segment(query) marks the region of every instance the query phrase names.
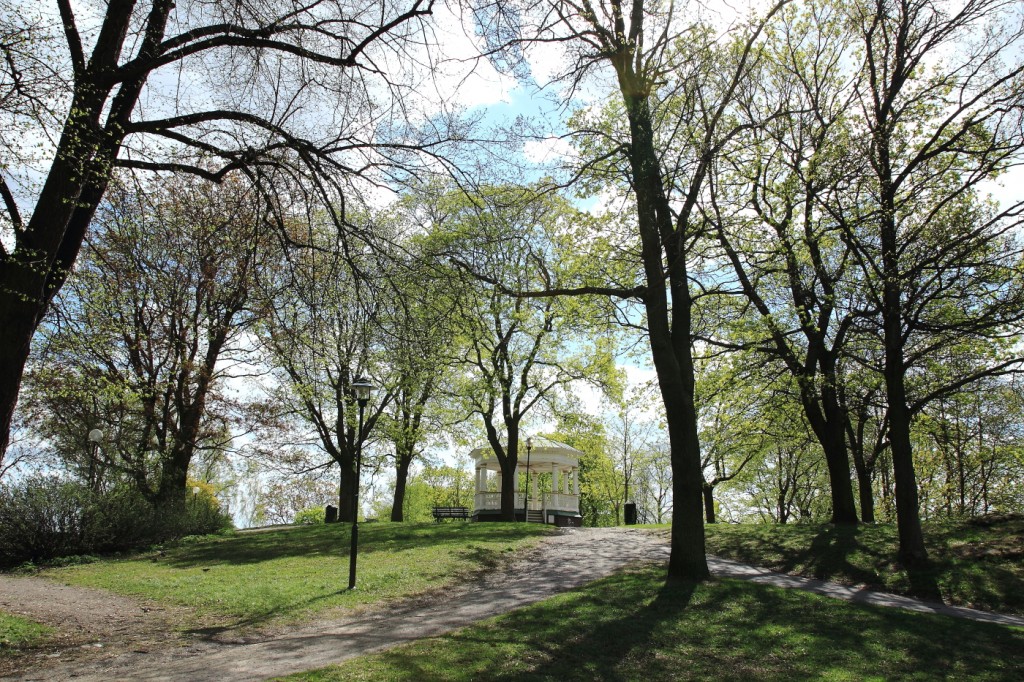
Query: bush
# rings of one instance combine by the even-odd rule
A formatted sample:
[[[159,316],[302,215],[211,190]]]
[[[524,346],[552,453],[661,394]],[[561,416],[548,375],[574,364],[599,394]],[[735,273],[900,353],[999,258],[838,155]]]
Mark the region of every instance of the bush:
[[[0,488],[0,566],[14,566],[27,562],[46,562],[56,558],[130,549],[188,535],[212,533],[231,526],[230,519],[220,512],[213,499],[194,496],[176,509],[156,509],[136,490],[119,487],[109,492],[98,493],[79,483],[38,475]]]
[[[324,524],[326,516],[326,508],[322,506],[320,507],[310,508],[302,510],[296,513],[294,518],[293,523],[297,525],[309,525]]]
[[[36,562],[58,556],[88,553],[98,540],[98,531],[94,495],[84,486],[48,477],[33,477],[15,485],[5,486],[0,492],[0,561],[7,565],[14,565],[27,561]]]

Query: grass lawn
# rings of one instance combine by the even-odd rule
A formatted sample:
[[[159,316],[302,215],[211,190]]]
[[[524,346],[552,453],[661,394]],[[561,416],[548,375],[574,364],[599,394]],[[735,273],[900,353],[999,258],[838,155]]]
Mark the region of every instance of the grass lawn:
[[[805,524],[770,525],[766,524],[715,524],[706,526],[707,550],[712,554],[781,571],[851,584],[863,584],[905,594],[909,586],[906,573],[896,560],[898,544],[896,525],[862,525],[852,528]],[[924,524],[924,533],[936,580],[947,603],[1024,616],[1024,518],[1012,518]]]
[[[322,682],[372,680],[745,680],[1024,680],[1024,630],[930,615],[856,605],[811,594],[730,580],[701,584],[677,583],[666,586],[662,567],[611,577],[583,588],[454,633],[283,679]]]
[[[380,524],[361,524],[357,590],[348,592],[349,524],[299,526],[221,537],[213,536],[128,558],[46,570],[42,575],[68,584],[104,588],[118,593],[194,608],[205,624],[258,625],[273,620],[292,621],[334,607],[350,607],[414,594],[457,581],[461,576],[482,570],[552,531],[550,527],[531,524],[452,523],[440,524]]]
[[[0,657],[17,649],[31,646],[45,638],[53,630],[48,627],[27,619],[0,611]]]

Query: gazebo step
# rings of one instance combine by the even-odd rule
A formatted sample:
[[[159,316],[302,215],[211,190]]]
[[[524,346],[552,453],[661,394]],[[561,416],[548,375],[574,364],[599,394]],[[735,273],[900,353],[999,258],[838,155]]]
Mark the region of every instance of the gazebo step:
[[[543,510],[528,510],[527,522],[544,523]]]

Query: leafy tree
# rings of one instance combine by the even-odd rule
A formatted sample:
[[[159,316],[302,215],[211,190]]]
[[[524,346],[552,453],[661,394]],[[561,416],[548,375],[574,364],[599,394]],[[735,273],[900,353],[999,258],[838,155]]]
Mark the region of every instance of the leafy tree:
[[[321,523],[324,510],[324,501],[332,498],[336,492],[336,484],[324,476],[306,475],[302,476],[283,476],[275,477],[262,487],[255,501],[254,512],[251,520],[254,525],[284,524],[296,522],[304,512],[315,510],[319,513]]]
[[[1024,24],[1013,7],[997,0],[970,0],[955,6],[924,0],[880,0],[876,3],[846,7],[862,56],[856,102],[865,129],[864,150],[870,169],[862,189],[841,209],[850,228],[845,236],[856,252],[872,302],[878,310],[887,409],[887,430],[892,458],[901,560],[907,567],[917,593],[933,595],[938,591],[925,572],[928,561],[921,531],[911,431],[915,402],[908,389],[908,372],[936,350],[964,339],[999,335],[1022,315],[1020,280],[1012,274],[1019,263],[1018,248],[1010,246],[1006,236],[1019,222],[1020,201],[996,210],[977,199],[979,185],[1019,160],[1024,136],[1019,125],[1020,82],[1024,67],[1019,57]],[[953,382],[953,387],[965,385],[976,377],[967,375]],[[926,402],[919,396],[917,410]]]
[[[111,192],[97,217],[98,229],[64,292],[55,300],[53,322],[46,327],[44,348],[31,370],[27,408],[40,435],[62,460],[98,490],[106,478],[128,481],[158,507],[181,505],[191,462],[205,452],[208,467],[215,466],[215,455],[228,448],[233,438],[237,409],[224,384],[248,354],[245,334],[256,318],[249,292],[268,250],[263,204],[251,187],[238,178],[216,187],[201,180]],[[96,427],[105,433],[100,443],[89,443],[85,435]]]
[[[766,445],[763,423],[771,416],[773,395],[770,389],[766,388],[764,379],[753,372],[745,374],[743,362],[707,360],[698,379],[696,393],[699,398],[702,451],[702,468],[704,472],[703,490],[705,517],[707,523],[717,522],[715,495],[716,488],[740,475],[746,467],[756,460],[760,465]]]
[[[460,354],[451,361],[461,370],[455,379],[456,395],[464,399],[466,411],[480,418],[488,441],[502,470],[501,511],[504,520],[515,520],[515,473],[519,456],[521,427],[526,417],[567,391],[573,382],[588,382],[599,385],[609,377],[612,367],[611,343],[605,338],[594,338],[586,328],[588,308],[573,301],[549,297],[529,298],[508,293],[557,285],[576,259],[562,259],[579,235],[579,221],[585,218],[556,196],[538,194],[530,188],[493,187],[472,194],[450,193],[440,202],[446,217],[434,225],[432,251],[458,265],[449,275],[452,281],[462,279],[455,302],[456,351]]]
[[[378,286],[377,296],[389,301],[389,305],[381,307],[376,321],[381,337],[381,379],[392,388],[393,399],[376,427],[392,445],[395,470],[394,494],[390,517],[392,521],[403,521],[405,489],[411,466],[421,453],[426,441],[452,419],[443,392],[451,377],[452,366],[448,363],[456,337],[452,314],[451,283],[435,276],[425,255],[422,235],[413,235],[392,246],[387,270]],[[392,215],[391,219],[413,225],[417,223],[418,201],[412,199],[398,208],[404,215]]]
[[[607,426],[603,420],[580,411],[563,407],[557,411],[557,428],[552,438],[583,453],[579,461],[580,511],[584,525],[595,527],[618,525],[618,517],[612,502],[613,496],[621,488],[615,484],[614,463],[609,453],[610,449],[607,433]],[[605,480],[610,476],[612,481]]]
[[[662,524],[671,519],[672,507],[672,476],[670,452],[667,442],[663,437],[650,443],[647,448],[636,461],[635,495],[641,522]]]
[[[4,202],[0,251],[0,452],[6,451],[10,425],[31,340],[49,304],[66,281],[117,167],[146,171],[184,171],[218,181],[238,169],[259,180],[290,179],[298,192],[341,208],[347,181],[408,163],[425,142],[439,142],[402,124],[406,89],[381,65],[410,62],[413,51],[425,42],[422,29],[434,6],[429,0],[361,2],[317,0],[302,5],[276,0],[266,3],[113,0],[98,6],[56,0],[58,22],[37,6],[5,0],[0,8],[0,129],[4,130],[0,152],[0,197]],[[199,73],[210,86],[200,95],[189,85]],[[44,153],[33,157],[33,145],[44,139]],[[339,225],[345,225],[344,212],[335,213]],[[317,116],[307,113],[315,103]]]
[[[378,355],[381,333],[374,322],[381,300],[371,294],[364,283],[377,268],[377,260],[365,247],[360,253],[350,249],[347,254],[334,247],[332,231],[320,223],[311,230],[317,248],[302,251],[278,269],[264,283],[267,314],[262,330],[263,347],[277,383],[268,387],[279,419],[285,428],[279,436],[289,445],[317,448],[340,466],[339,521],[351,521],[356,513],[357,458],[385,409],[393,399],[397,388],[375,381],[381,389],[368,406],[362,430],[359,429],[358,410],[352,387],[358,376],[380,377]]]
[[[562,44],[567,55],[560,79],[572,94],[603,68],[614,74],[618,93],[612,108],[597,120],[575,120],[583,169],[576,169],[576,177],[588,176],[594,183],[615,186],[628,198],[630,238],[613,260],[630,262],[631,281],[578,282],[579,286],[546,287],[545,295],[604,296],[639,301],[665,410],[672,459],[674,508],[669,576],[700,580],[709,576],[705,558],[700,447],[695,399],[694,308],[701,291],[690,287],[701,266],[696,242],[705,230],[697,205],[706,190],[711,167],[722,145],[743,127],[726,114],[758,58],[765,23],[756,21],[731,42],[728,62],[714,60],[715,33],[708,24],[688,20],[684,8],[650,1],[579,3],[555,0],[545,3],[485,4],[489,12],[477,13],[495,50],[504,58],[513,58],[523,40],[501,41],[510,31],[528,39]]]
[[[852,255],[842,233],[842,225],[825,206],[860,170],[858,157],[850,154],[850,93],[843,67],[851,57],[849,43],[841,27],[842,12],[812,3],[785,9],[773,25],[774,35],[764,46],[764,65],[743,95],[737,114],[747,128],[726,150],[711,189],[710,209],[720,242],[756,322],[741,320],[725,340],[733,347],[750,347],[778,361],[797,381],[800,403],[824,454],[829,474],[833,523],[854,525],[857,521],[846,440],[846,419],[841,402],[839,363],[856,320],[863,313]]]

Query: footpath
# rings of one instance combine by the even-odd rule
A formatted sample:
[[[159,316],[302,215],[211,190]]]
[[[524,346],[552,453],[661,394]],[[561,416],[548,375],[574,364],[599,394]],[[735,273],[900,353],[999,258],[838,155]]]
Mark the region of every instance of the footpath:
[[[435,636],[525,606],[606,576],[631,565],[668,561],[669,548],[664,539],[633,528],[570,529],[542,543],[504,570],[481,576],[477,581],[340,620],[324,622],[253,641],[218,639],[190,639],[124,650],[113,655],[63,661],[59,657],[37,661],[32,670],[3,678],[21,680],[198,680],[236,681],[259,680],[316,668],[416,640]],[[1024,627],[1024,618],[923,602],[914,599],[781,574],[709,556],[709,565],[714,575],[804,590],[851,601]],[[0,581],[0,607],[12,598]]]

